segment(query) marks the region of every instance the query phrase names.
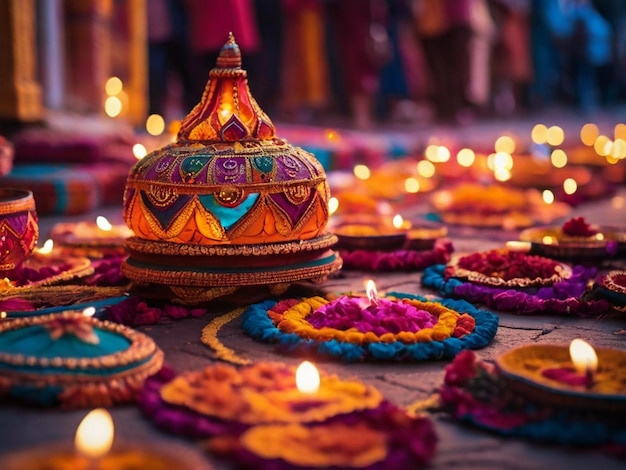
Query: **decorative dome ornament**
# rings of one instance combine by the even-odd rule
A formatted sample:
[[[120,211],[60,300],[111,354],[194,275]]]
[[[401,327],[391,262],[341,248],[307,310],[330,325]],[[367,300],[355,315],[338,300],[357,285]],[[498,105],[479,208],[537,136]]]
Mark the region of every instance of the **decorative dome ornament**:
[[[212,69],[202,99],[182,122],[176,142],[151,152],[131,169],[124,194],[124,221],[137,234],[125,243],[131,255],[122,267],[125,274],[142,290],[188,304],[198,303],[233,293],[243,286],[269,286],[273,292],[297,281],[306,280],[320,281],[341,267],[341,258],[330,249],[338,240],[324,230],[329,219],[328,204],[330,193],[323,167],[312,154],[277,137],[273,123],[258,105],[249,90],[246,71],[241,68],[241,53],[231,33],[218,58],[216,67]]]

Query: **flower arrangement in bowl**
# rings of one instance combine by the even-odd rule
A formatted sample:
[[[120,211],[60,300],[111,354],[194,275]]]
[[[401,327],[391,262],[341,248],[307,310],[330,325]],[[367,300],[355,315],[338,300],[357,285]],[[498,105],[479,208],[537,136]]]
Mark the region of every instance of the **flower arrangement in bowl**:
[[[520,240],[531,243],[531,252],[542,255],[560,259],[585,260],[594,260],[610,258],[626,251],[626,229],[618,227],[604,226],[589,223],[584,217],[574,217],[567,220],[561,225],[528,228],[520,233]]]

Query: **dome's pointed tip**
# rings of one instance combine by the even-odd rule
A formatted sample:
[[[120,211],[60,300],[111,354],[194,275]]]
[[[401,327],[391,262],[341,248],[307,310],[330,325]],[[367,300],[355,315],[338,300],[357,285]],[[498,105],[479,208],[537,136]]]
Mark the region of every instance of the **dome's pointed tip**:
[[[217,59],[217,68],[240,68],[242,64],[241,61],[241,54],[240,49],[238,45],[235,41],[234,33],[229,32],[227,41],[222,47],[220,51],[219,55]]]

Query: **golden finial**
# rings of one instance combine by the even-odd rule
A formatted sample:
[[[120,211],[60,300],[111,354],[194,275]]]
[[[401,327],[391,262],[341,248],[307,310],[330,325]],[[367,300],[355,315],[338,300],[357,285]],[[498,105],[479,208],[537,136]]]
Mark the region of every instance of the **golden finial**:
[[[241,55],[239,47],[235,40],[234,35],[231,31],[226,42],[222,47],[217,60],[217,68],[236,69],[240,69],[242,64]]]
[[[209,73],[209,79],[200,103],[191,111],[181,124],[178,134],[178,141],[183,142],[197,141],[212,142],[218,141],[225,142],[232,142],[244,140],[268,140],[275,137],[275,129],[270,119],[257,104],[250,92],[247,80],[247,72],[243,69],[240,50],[231,31],[226,42],[222,47],[217,59],[216,65]]]

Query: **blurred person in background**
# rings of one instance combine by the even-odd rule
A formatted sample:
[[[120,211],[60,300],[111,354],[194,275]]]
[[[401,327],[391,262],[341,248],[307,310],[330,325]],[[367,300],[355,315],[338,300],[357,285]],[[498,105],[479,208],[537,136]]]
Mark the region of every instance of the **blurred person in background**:
[[[555,74],[557,89],[565,99],[576,104],[585,111],[593,111],[600,103],[598,84],[599,72],[609,64],[612,59],[612,33],[609,23],[602,17],[589,0],[536,0],[533,6],[535,17],[545,26],[547,37],[555,47],[549,58],[545,53],[548,44],[538,44],[539,40],[533,29],[533,42],[535,47],[540,46],[535,52],[542,51],[541,62],[536,64],[536,73],[535,88],[544,96],[553,89],[552,81],[543,84],[536,79],[545,78],[543,68],[548,66],[550,60],[556,64]]]
[[[493,74],[493,104],[496,114],[510,114],[516,111],[528,109],[530,104],[529,88],[533,78],[533,70],[531,61],[530,30],[529,20],[531,4],[530,0],[492,0],[491,4],[497,32],[494,47]]]
[[[185,0],[188,10],[190,29],[190,40],[193,57],[193,92],[197,103],[201,98],[211,69],[215,67],[217,57],[221,48],[227,40],[230,31],[234,34],[236,42],[240,47],[244,64],[248,58],[258,52],[260,45],[260,41],[254,7],[252,0]]]
[[[322,0],[281,0],[284,18],[284,38],[282,50],[273,52],[282,56],[281,83],[281,106],[284,118],[302,123],[310,123],[327,108],[329,100],[329,75],[326,51],[326,37],[324,8]]]
[[[468,109],[467,91],[470,78],[470,42],[472,34],[471,21],[471,0],[415,0],[414,11],[417,30],[429,68],[432,91],[432,102],[439,122],[462,124],[472,119]]]
[[[343,91],[346,95],[353,126],[362,129],[370,129],[374,121],[374,105],[380,82],[380,70],[392,59],[392,47],[387,30],[387,12],[385,0],[329,0],[327,12],[332,28],[330,47],[337,47],[339,71]]]
[[[151,0],[150,5],[147,11],[149,86],[149,114],[158,114],[164,116],[168,113],[168,101],[172,94],[172,79],[178,80],[180,91],[179,105],[184,109],[176,110],[176,114],[185,113],[191,110],[198,100],[193,92],[191,62],[189,49],[187,12],[182,0]]]

